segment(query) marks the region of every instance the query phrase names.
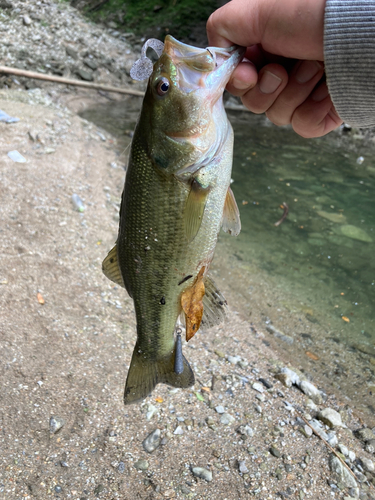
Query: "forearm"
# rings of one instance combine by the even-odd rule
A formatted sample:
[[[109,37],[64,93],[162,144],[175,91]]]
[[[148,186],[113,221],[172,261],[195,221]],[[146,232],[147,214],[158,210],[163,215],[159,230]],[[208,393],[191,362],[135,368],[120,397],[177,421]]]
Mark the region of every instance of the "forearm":
[[[344,121],[354,126],[366,127],[375,126],[375,0],[327,0],[325,14],[324,46],[325,66],[329,91],[337,112]]]

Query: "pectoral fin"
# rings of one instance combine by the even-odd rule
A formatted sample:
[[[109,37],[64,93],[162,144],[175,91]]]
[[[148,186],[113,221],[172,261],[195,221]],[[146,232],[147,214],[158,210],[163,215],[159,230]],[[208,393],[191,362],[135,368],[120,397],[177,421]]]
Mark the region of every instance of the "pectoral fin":
[[[205,267],[202,267],[193,285],[184,292],[181,297],[181,305],[185,314],[186,330],[186,341],[189,341],[199,329],[202,320],[203,312],[203,304],[202,299],[205,293],[205,287],[203,277]]]
[[[202,324],[206,327],[211,327],[219,324],[224,321],[226,314],[227,308],[227,304],[226,300],[222,294],[218,289],[211,277],[206,276],[204,281],[205,287],[205,294],[202,300],[204,309],[203,312]]]
[[[235,236],[236,236],[240,233],[241,227],[240,216],[238,207],[232,191],[229,186],[227,193],[224,206],[222,226],[223,231]]]
[[[102,270],[104,274],[108,279],[121,286],[125,287],[124,283],[118,262],[117,251],[117,245],[115,245],[110,251],[107,256],[104,260],[102,264]]]
[[[189,244],[194,239],[198,232],[201,225],[205,207],[210,188],[203,188],[198,181],[194,179],[191,185],[191,189],[187,199],[184,216],[185,224],[185,233]]]

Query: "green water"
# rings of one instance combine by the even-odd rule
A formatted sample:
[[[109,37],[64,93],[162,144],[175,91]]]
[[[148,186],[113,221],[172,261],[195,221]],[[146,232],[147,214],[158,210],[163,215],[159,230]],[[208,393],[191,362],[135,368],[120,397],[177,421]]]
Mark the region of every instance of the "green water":
[[[364,332],[374,343],[375,297],[375,156],[369,144],[365,145],[363,141],[336,133],[320,139],[308,140],[299,137],[290,130],[270,126],[264,118],[252,117],[247,114],[233,116],[233,111],[231,115],[235,133],[235,146],[232,187],[241,212],[242,230],[240,236],[232,242],[233,248],[241,252],[241,258],[261,268],[274,277],[278,276],[286,288],[299,299],[305,299],[312,307],[333,320],[343,322],[342,315],[348,319],[344,335],[349,343],[357,337],[362,340]],[[285,221],[277,227],[273,224],[281,218],[283,211],[280,207],[284,201],[289,207],[289,213]],[[357,161],[360,155],[364,158],[361,164]]]
[[[223,288],[231,305],[248,321],[253,321],[285,361],[304,371],[327,390],[338,390],[356,406],[373,418],[375,411],[372,394],[375,390],[375,307],[375,143],[351,133],[334,132],[323,138],[311,140],[301,138],[288,128],[275,127],[267,119],[244,112],[227,111],[235,132],[235,143],[232,187],[241,213],[242,231],[236,239],[221,232],[212,269],[224,283]],[[124,102],[107,103],[85,110],[81,115],[119,137],[120,150],[123,131],[133,129],[141,102],[137,99],[125,99]],[[294,339],[293,345],[274,342],[266,330],[267,320]],[[274,225],[283,215],[282,203],[289,205],[289,215],[278,227]],[[311,351],[318,356],[314,361],[306,355]]]

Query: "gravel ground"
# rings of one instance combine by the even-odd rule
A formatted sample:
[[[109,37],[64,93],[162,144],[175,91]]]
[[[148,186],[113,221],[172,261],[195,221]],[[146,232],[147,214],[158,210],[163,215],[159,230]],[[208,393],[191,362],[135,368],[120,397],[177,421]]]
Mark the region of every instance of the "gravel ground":
[[[1,312],[0,335],[2,401],[0,412],[0,498],[12,500],[54,497],[64,499],[142,499],[183,498],[231,500],[252,497],[263,499],[375,499],[373,459],[375,436],[362,417],[337,395],[327,395],[317,381],[305,379],[302,373],[284,365],[264,338],[264,323],[249,322],[231,307],[227,323],[198,334],[183,349],[197,376],[194,389],[176,390],[160,385],[143,403],[124,408],[121,396],[135,340],[135,320],[131,298],[102,275],[101,262],[116,239],[120,196],[126,167],[126,151],[113,136],[77,116],[72,110],[86,105],[86,93],[53,88],[24,90],[13,79],[2,79],[5,89],[0,91],[0,109],[21,121],[12,124],[0,123],[0,308]],[[0,47],[0,64],[14,64],[23,41],[35,60],[56,58],[64,43],[68,21],[80,62],[95,30],[104,57],[115,49],[117,54],[130,49],[126,41],[87,23],[66,4],[19,2],[4,8],[5,0],[0,0],[0,28],[8,41]],[[123,61],[115,54],[113,63],[121,74],[98,67],[95,79],[107,77],[109,83],[128,81],[126,65],[135,58],[130,51]],[[306,422],[316,429],[354,472],[355,480]],[[45,29],[47,37],[34,41],[32,52],[26,36],[36,36]],[[7,154],[17,150],[26,161],[16,163]],[[52,15],[56,18],[55,30],[44,27]],[[72,194],[78,195],[83,207],[73,203]],[[60,53],[69,70],[74,63]],[[98,104],[106,98],[95,94]],[[235,305],[229,292],[228,303]],[[46,22],[32,17],[33,12]]]

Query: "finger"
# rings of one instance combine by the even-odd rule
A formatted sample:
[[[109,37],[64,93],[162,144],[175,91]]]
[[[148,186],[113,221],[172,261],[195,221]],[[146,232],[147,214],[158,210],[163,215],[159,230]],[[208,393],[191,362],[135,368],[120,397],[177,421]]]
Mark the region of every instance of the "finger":
[[[298,107],[293,114],[291,122],[292,126],[296,133],[306,138],[310,138],[319,137],[327,134],[341,125],[343,121],[338,115],[331,100],[326,83],[322,83],[303,104]]]
[[[227,90],[235,96],[243,96],[247,91],[251,89],[257,84],[258,78],[258,73],[253,63],[249,61],[245,60],[240,63],[233,73],[229,82],[228,81]]]
[[[287,85],[273,105],[267,111],[267,116],[271,121],[277,125],[285,125],[290,123],[294,112],[309,96],[317,84],[324,74],[324,69],[323,64],[318,61],[299,61],[289,76],[289,80]]]
[[[240,2],[233,1],[226,4],[211,14],[207,22],[207,34],[210,45],[222,47],[227,47],[236,44],[246,47],[261,42],[261,33],[257,34],[257,29],[261,24],[256,22],[259,16],[259,12],[250,12],[256,10],[251,4],[247,5],[246,14],[244,16],[244,10]]]
[[[258,81],[254,88],[243,92],[242,99],[243,104],[251,111],[257,114],[261,114],[270,108],[288,83],[288,75],[286,71],[282,66],[275,64],[269,64],[262,68],[258,76]]]

